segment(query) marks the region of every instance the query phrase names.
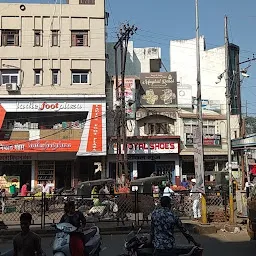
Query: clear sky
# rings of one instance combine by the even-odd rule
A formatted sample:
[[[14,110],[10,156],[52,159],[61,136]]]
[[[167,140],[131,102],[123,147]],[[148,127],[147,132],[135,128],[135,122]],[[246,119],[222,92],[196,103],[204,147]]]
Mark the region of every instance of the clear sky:
[[[168,70],[169,68],[169,41],[175,39],[189,39],[195,37],[195,0],[160,0],[156,1],[148,0],[106,0],[106,5],[107,9],[110,14],[109,37],[110,41],[116,33],[117,29],[123,22],[127,21],[131,24],[135,24],[138,28],[138,34],[132,38],[136,47],[143,47],[158,46],[162,48],[162,59]],[[199,0],[200,22],[200,34],[206,36],[207,49],[216,46],[224,45],[224,15],[229,16],[229,30],[230,42],[240,46],[240,60],[242,61],[255,55],[256,57],[256,33],[254,29],[256,26],[256,0]],[[248,102],[248,113],[256,116],[256,60],[249,69],[250,78],[244,80],[242,93],[244,107],[246,99]],[[24,1],[0,0],[0,2],[24,2],[51,3],[55,0],[28,0]]]

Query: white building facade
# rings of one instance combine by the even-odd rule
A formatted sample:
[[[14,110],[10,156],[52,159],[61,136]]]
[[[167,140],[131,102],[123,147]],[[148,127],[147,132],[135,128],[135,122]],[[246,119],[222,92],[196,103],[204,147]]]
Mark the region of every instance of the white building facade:
[[[75,184],[80,179],[84,180],[98,178],[94,171],[98,166],[100,170],[105,166],[106,148],[106,111],[105,76],[105,1],[89,1],[69,0],[66,4],[36,4],[0,3],[0,26],[1,30],[0,43],[0,72],[1,80],[0,93],[1,107],[0,122],[1,126],[0,151],[0,175],[15,176],[19,177],[21,185],[30,180],[32,188],[38,183],[45,181],[53,183],[55,187],[69,187]]]
[[[227,161],[226,112],[226,96],[225,98],[226,86],[225,79],[218,80],[218,76],[222,74],[225,70],[225,47],[220,47],[206,50],[206,43],[204,37],[200,37],[201,71],[202,101],[203,112],[204,148],[205,174],[210,179],[214,179],[214,172],[225,170]],[[196,106],[197,88],[196,77],[197,73],[196,62],[196,39],[190,40],[170,41],[170,62],[171,70],[176,71],[178,76],[178,81],[181,88],[184,87],[184,92],[192,96],[192,108],[185,108],[179,105],[178,112],[178,119],[176,125],[183,145],[181,149],[180,156],[181,161],[180,166],[182,174],[188,177],[194,177],[194,168],[193,133],[193,128],[197,125]],[[239,114],[231,116],[231,136],[234,138],[239,136]],[[238,98],[240,95],[233,95],[234,98]]]

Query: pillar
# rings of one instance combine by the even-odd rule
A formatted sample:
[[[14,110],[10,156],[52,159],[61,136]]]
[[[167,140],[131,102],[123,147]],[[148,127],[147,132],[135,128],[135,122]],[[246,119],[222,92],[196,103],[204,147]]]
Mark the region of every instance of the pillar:
[[[179,185],[181,179],[180,164],[179,160],[179,156],[176,156],[175,159],[175,165],[174,174],[172,178],[172,183],[178,185]]]
[[[137,161],[133,161],[135,162],[132,162],[132,172],[131,177],[132,181],[134,178],[138,178],[139,174],[138,173],[138,168]],[[133,177],[136,176],[137,173],[137,177]]]
[[[36,185],[37,181],[36,180],[36,162],[37,161],[33,160],[31,162],[31,191],[34,191],[34,189]]]

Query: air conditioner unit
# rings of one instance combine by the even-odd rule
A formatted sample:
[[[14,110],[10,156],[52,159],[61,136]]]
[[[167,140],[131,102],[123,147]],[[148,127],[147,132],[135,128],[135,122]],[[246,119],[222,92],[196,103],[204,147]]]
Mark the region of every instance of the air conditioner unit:
[[[19,85],[16,83],[7,83],[6,85],[5,83],[6,89],[6,91],[11,92],[19,91],[20,89]]]

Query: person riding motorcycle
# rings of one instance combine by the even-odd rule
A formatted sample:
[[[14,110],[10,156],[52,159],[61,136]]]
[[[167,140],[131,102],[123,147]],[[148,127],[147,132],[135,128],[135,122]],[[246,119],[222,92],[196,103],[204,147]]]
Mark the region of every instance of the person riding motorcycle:
[[[178,217],[174,215],[174,214],[171,210],[171,200],[169,196],[165,196],[160,199],[161,207],[153,211],[151,219],[151,240],[153,244],[154,248],[154,255],[157,256],[178,255],[178,253],[175,249],[175,245],[174,230],[175,226],[179,228],[179,229],[188,241],[193,243],[199,246],[194,239],[184,227],[182,223]]]
[[[65,204],[64,209],[65,213],[62,217],[60,221],[60,223],[69,223],[76,227],[79,231],[80,228],[85,228],[86,223],[86,219],[83,214],[82,212],[78,211],[75,210],[75,205],[74,201],[70,201]],[[72,233],[70,240],[71,255],[74,256],[84,256],[84,236],[82,232],[77,231],[77,232]]]

